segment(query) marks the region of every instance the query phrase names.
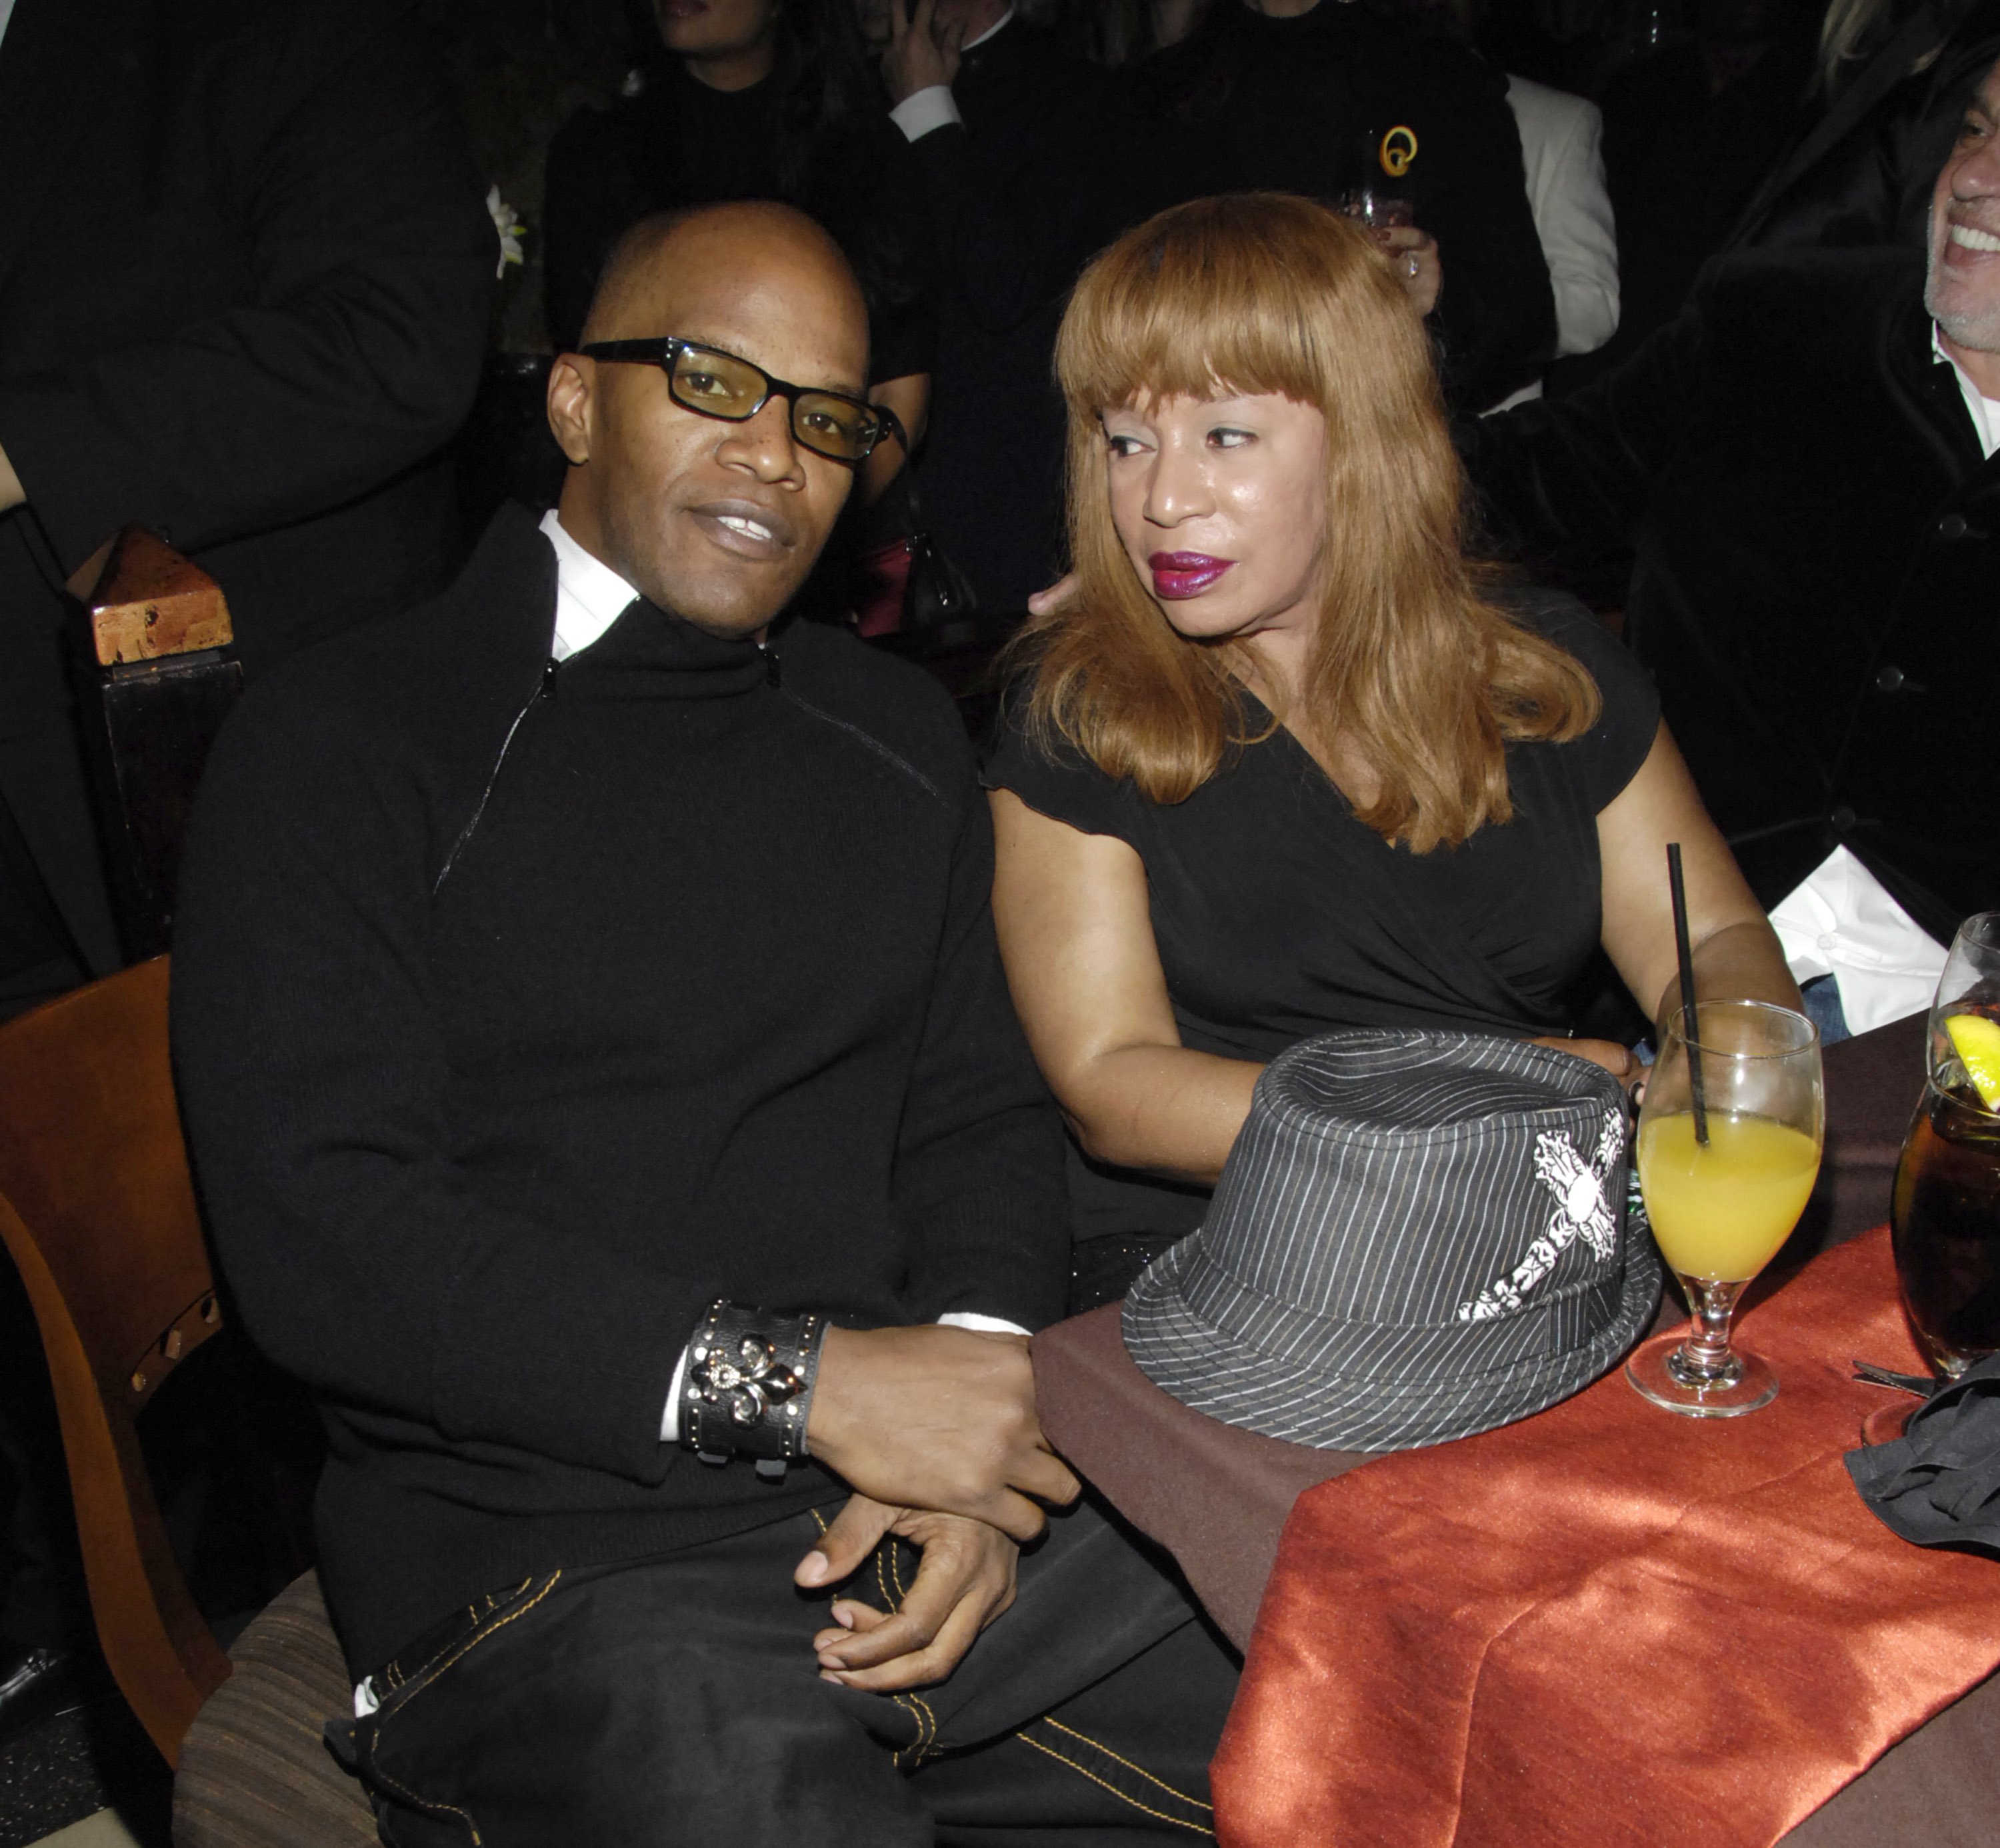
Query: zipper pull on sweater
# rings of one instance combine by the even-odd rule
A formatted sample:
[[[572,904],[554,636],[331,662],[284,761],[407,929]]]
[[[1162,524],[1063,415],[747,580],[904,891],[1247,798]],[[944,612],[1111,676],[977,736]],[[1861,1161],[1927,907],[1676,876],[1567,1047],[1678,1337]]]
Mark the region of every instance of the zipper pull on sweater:
[[[760,640],[756,644],[765,661],[766,685],[774,690],[781,686],[781,672],[780,657],[767,642]]]

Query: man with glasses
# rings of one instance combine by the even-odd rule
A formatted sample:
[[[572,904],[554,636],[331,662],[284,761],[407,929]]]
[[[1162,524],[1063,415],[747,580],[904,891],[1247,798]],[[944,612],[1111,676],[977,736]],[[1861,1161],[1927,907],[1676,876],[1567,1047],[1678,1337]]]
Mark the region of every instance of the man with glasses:
[[[578,352],[556,361],[548,410],[571,468],[551,516],[502,515],[454,590],[427,610],[324,648],[246,698],[213,757],[183,877],[174,1006],[183,1106],[224,1270],[254,1335],[317,1391],[333,1437],[320,1506],[322,1572],[358,1685],[351,1751],[394,1845],[730,1843],[1136,1842],[1207,1832],[1205,1772],[1234,1676],[1179,1589],[1092,1507],[1040,1436],[1023,1332],[1059,1311],[1066,1259],[1059,1135],[1010,1009],[987,912],[991,845],[967,746],[949,703],[919,676],[835,630],[783,621],[884,423],[865,401],[866,323],[854,280],[826,234],[787,207],[745,203],[644,224],[613,256]]]

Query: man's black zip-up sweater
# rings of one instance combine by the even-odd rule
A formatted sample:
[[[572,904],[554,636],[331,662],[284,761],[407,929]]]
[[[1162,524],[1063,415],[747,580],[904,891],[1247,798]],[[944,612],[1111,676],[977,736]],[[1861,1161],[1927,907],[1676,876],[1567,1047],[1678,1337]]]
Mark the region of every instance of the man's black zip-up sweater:
[[[775,1520],[845,1492],[814,1465],[773,1486],[743,1463],[710,1468],[658,1438],[674,1365],[703,1308],[717,1296],[884,1326],[971,1310],[1036,1326],[1060,1311],[1068,1249],[1059,1131],[1011,1009],[990,924],[991,828],[956,714],[924,677],[837,632],[798,624],[759,646],[717,639],[641,601],[592,646],[551,667],[556,561],[529,516],[511,508],[498,517],[457,585],[433,605],[310,651],[252,690],[227,726],[207,773],[181,881],[173,986],[176,1068],[186,1120],[226,1281],[252,1334],[320,1398],[332,1440],[318,1507],[322,1568],[352,1667],[367,1671],[460,1602],[541,1568],[643,1557]]]

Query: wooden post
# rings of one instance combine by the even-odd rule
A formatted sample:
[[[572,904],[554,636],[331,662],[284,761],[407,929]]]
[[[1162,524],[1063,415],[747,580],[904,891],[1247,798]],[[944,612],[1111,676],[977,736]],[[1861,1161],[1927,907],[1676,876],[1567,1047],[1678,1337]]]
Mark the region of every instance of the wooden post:
[[[189,811],[209,749],[241,687],[241,666],[227,651],[234,637],[224,594],[207,573],[151,532],[134,526],[119,535],[89,606],[79,702],[113,909],[127,959],[135,961],[169,947],[176,874]]]

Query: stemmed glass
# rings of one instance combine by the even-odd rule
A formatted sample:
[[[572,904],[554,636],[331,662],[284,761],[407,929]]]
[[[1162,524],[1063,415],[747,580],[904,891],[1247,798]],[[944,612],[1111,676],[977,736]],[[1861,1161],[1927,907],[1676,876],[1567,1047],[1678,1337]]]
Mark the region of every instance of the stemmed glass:
[[[1740,1294],[1786,1242],[1811,1195],[1818,1170],[1824,1135],[1824,1094],[1818,1030],[1801,1014],[1769,1003],[1707,1000],[1668,1018],[1659,1058],[1649,1075],[1637,1131],[1637,1165],[1642,1196],[1661,1253],[1686,1297],[1693,1319],[1684,1337],[1668,1333],[1644,1345],[1628,1360],[1625,1374],[1634,1388],[1653,1403],[1684,1416],[1728,1418],[1757,1410],[1776,1397],[1779,1383],[1766,1363],[1731,1346],[1731,1325]]]
[[[1969,917],[1957,934],[1930,1012],[1926,1080],[1901,1153],[1891,1200],[1892,1241],[1901,1294],[1911,1323],[1933,1369],[1949,1380],[2000,1347],[2000,912]]]

